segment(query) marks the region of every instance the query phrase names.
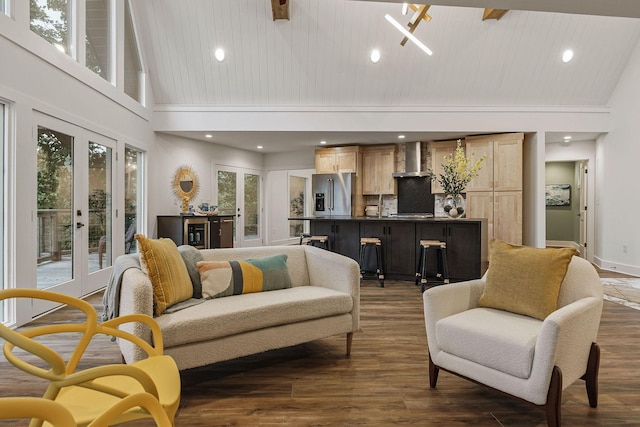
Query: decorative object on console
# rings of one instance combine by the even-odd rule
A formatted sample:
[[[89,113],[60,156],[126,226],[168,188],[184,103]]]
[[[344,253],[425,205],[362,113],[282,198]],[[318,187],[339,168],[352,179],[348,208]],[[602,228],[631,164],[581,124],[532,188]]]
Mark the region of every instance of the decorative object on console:
[[[468,183],[477,176],[487,156],[482,157],[473,163],[473,156],[467,157],[459,139],[455,152],[451,155],[445,156],[442,165],[443,172],[436,176],[431,170],[430,173],[431,179],[436,179],[443,189],[446,196],[443,205],[444,210],[447,215],[452,218],[459,218],[464,216],[465,212],[465,204],[462,195]]]
[[[189,211],[189,201],[197,195],[199,190],[199,181],[197,175],[190,166],[184,165],[178,168],[173,178],[172,187],[173,194],[181,201],[182,214],[187,214]]]

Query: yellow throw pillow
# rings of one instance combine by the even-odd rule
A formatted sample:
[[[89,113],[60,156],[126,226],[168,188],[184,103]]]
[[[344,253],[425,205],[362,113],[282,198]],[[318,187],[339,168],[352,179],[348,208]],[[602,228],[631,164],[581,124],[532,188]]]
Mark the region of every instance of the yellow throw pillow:
[[[170,238],[150,239],[137,233],[135,237],[138,242],[142,269],[149,277],[153,287],[155,316],[160,315],[170,306],[188,299],[192,297],[193,289],[190,277],[183,259],[174,242]]]
[[[487,274],[485,288],[478,302],[479,306],[499,309],[532,317],[542,320],[557,309],[557,301],[561,285],[572,257],[578,252],[571,248],[538,248],[513,246],[498,240],[491,241],[489,268]]]

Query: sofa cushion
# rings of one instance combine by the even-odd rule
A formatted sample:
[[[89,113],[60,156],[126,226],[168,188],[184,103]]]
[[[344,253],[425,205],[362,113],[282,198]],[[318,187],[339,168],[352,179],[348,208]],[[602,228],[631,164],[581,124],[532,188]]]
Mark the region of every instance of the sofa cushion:
[[[439,320],[436,324],[436,337],[438,345],[442,351],[496,370],[524,379],[530,376],[536,343],[543,322],[531,317],[488,308],[474,308]]]
[[[272,256],[242,260],[226,261],[201,261],[197,263],[202,285],[202,294],[204,298],[213,298],[257,292],[289,288],[291,284],[287,266],[287,254],[278,254]]]
[[[156,316],[161,315],[165,309],[179,302],[192,298],[193,288],[190,277],[183,259],[174,242],[170,238],[150,239],[137,233],[135,237],[139,245],[141,269],[148,275],[153,287],[154,301],[154,311]]]
[[[165,348],[196,342],[206,341],[218,338],[255,330],[312,319],[332,316],[351,312],[353,305],[352,297],[348,294],[330,289],[316,286],[298,286],[290,288],[266,292],[245,294],[207,300],[202,304],[156,318],[163,334]]]
[[[576,251],[571,248],[538,248],[513,246],[498,240],[492,240],[491,245],[490,260],[486,278],[486,286],[478,302],[479,306],[499,309],[530,316],[541,320],[557,309],[557,303],[561,285],[566,273],[568,265]]]

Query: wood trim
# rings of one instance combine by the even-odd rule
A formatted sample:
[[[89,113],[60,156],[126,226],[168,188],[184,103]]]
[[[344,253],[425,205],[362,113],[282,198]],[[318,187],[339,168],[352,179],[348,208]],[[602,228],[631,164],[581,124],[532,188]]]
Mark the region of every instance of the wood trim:
[[[471,141],[486,140],[495,141],[510,140],[519,139],[524,140],[524,135],[523,131],[518,133],[513,133],[495,134],[487,135],[469,136],[462,139],[465,141]]]
[[[273,21],[283,19],[290,20],[289,13],[289,0],[271,0]]]
[[[494,19],[498,20],[502,18],[509,10],[497,9],[489,8],[485,8],[484,10],[483,17],[482,21],[489,19]]]

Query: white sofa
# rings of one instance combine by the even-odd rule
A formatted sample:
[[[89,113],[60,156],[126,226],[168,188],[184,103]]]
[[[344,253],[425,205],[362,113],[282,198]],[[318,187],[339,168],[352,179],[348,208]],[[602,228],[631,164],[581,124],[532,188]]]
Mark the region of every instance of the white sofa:
[[[165,313],[155,318],[162,331],[165,353],[174,358],[180,370],[192,368],[278,348],[290,346],[338,334],[347,334],[346,353],[350,354],[352,334],[359,329],[360,294],[359,266],[354,260],[323,249],[305,245],[201,250],[205,261],[257,258],[283,253],[288,256],[287,263],[292,283],[292,288],[209,299],[196,305],[169,314]],[[123,273],[120,294],[119,315],[139,313],[153,316],[153,292],[150,280],[139,268],[129,268]],[[145,358],[145,353],[122,340],[119,344],[124,360],[129,363]],[[141,324],[127,325],[128,331],[148,341],[152,338],[149,330]]]

